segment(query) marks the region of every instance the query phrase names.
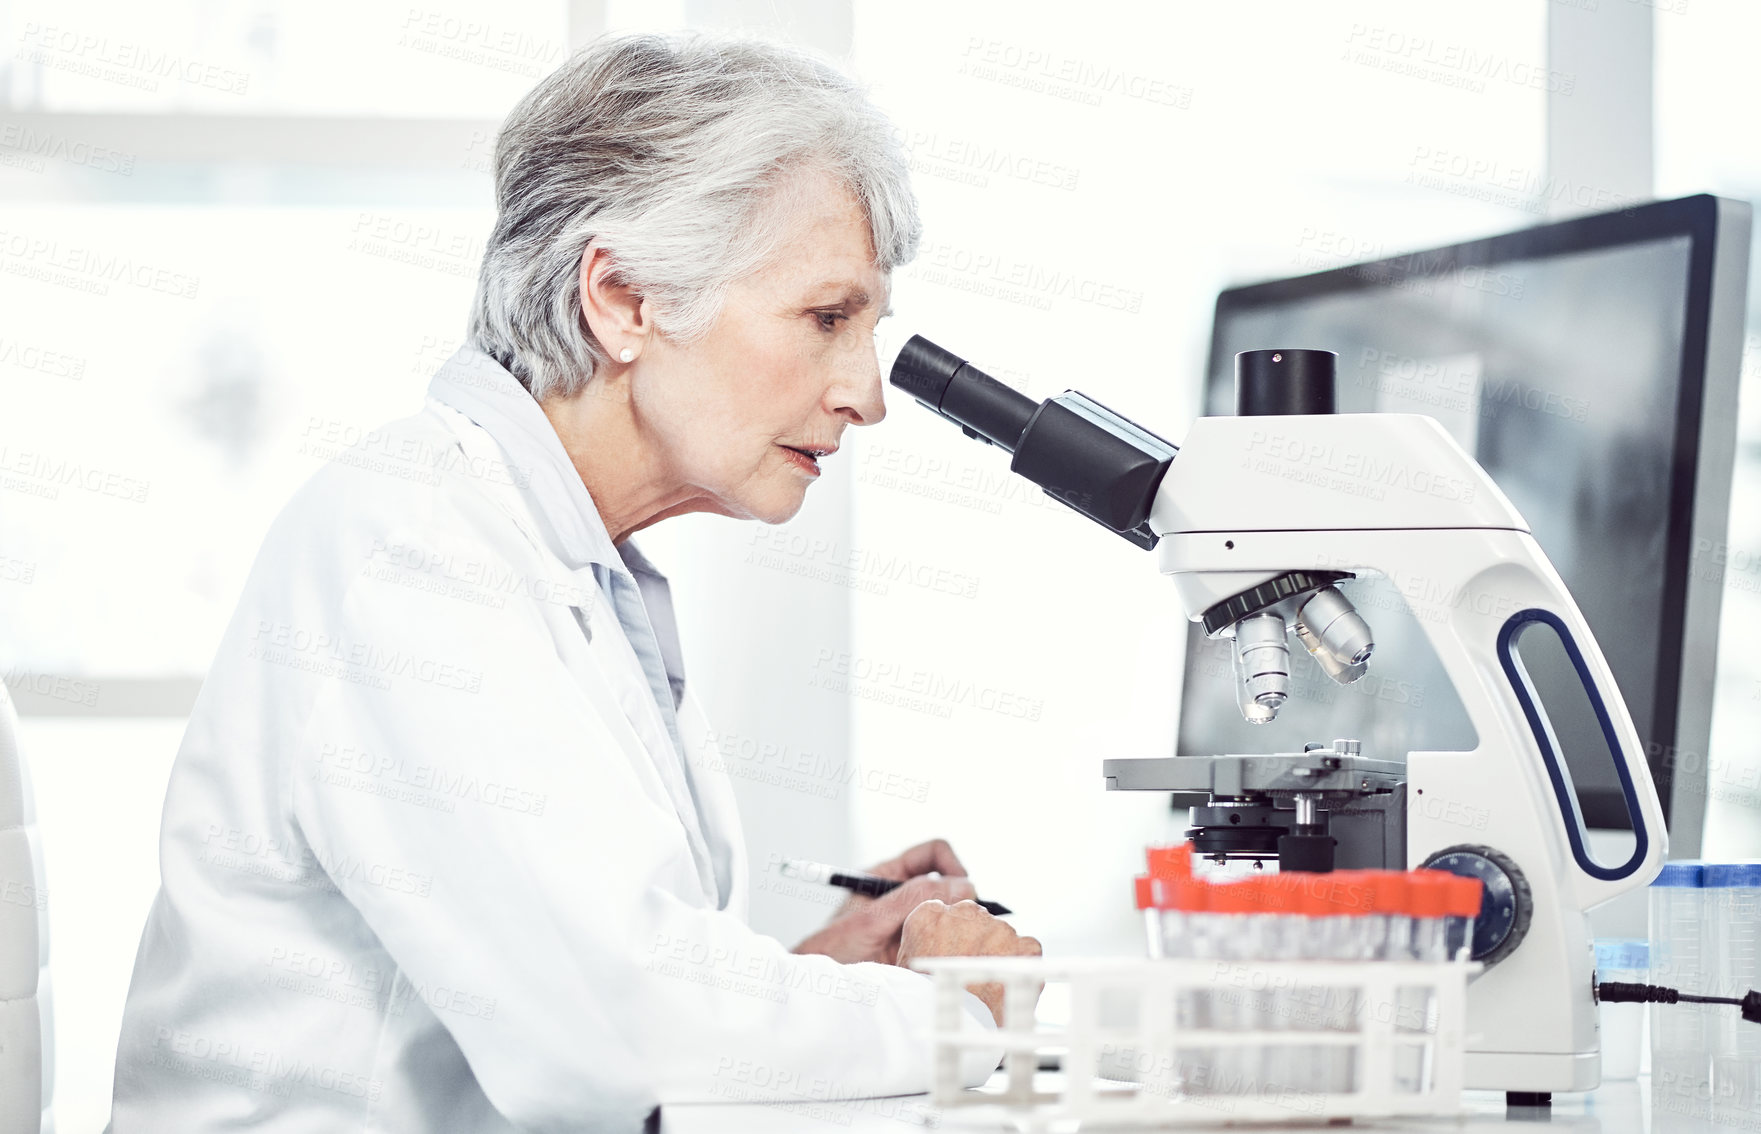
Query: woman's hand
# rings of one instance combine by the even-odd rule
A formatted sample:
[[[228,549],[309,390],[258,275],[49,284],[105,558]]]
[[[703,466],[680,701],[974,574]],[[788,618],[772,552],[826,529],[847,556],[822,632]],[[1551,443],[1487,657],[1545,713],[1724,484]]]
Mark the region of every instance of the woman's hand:
[[[976,897],[976,892],[947,841],[938,839],[916,845],[897,857],[869,868],[868,873],[904,883],[878,899],[853,893],[826,927],[800,943],[793,951],[799,954],[824,954],[842,963],[870,962],[896,963],[904,920],[923,902],[934,900],[952,904]]]
[[[991,915],[973,901],[967,901],[949,906],[939,901],[930,901],[911,912],[903,928],[902,940],[897,952],[897,964],[907,967],[916,957],[937,956],[1040,956],[1043,950],[1036,938],[1019,936],[1009,924]],[[966,985],[967,989],[985,1003],[1000,1027],[1004,1017],[1004,987],[999,981]]]

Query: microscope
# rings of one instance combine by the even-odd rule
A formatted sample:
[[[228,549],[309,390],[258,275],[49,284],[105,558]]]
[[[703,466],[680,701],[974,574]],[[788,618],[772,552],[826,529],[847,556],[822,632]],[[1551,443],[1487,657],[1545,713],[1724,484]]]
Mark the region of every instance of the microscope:
[[[1192,808],[1195,853],[1218,859],[1276,860],[1281,870],[1429,867],[1478,878],[1485,887],[1470,954],[1485,967],[1468,989],[1467,1087],[1506,1091],[1510,1105],[1546,1105],[1554,1091],[1583,1092],[1600,1084],[1600,1065],[1590,908],[1650,883],[1666,858],[1664,820],[1638,735],[1601,651],[1567,588],[1504,493],[1434,418],[1409,414],[1333,414],[1336,356],[1320,349],[1256,350],[1237,356],[1237,415],[1196,418],[1178,447],[1075,390],[1035,402],[918,335],[901,349],[889,381],[972,437],[1012,453],[1010,468],[1071,508],[1156,556],[1189,618],[1211,639],[1232,639],[1234,695],[1247,722],[1268,723],[1291,694],[1292,657],[1344,685],[1364,676],[1374,651],[1373,631],[1346,596],[1354,579],[1376,573],[1427,579],[1420,624],[1473,726],[1478,745],[1467,751],[1365,752],[1355,739],[1317,738],[1298,752],[1104,760],[1107,789],[1202,793],[1209,802]],[[1625,862],[1605,863],[1593,857],[1563,752],[1516,645],[1537,624],[1557,635],[1612,755],[1636,842]],[[1457,817],[1466,812],[1485,819],[1466,828]]]

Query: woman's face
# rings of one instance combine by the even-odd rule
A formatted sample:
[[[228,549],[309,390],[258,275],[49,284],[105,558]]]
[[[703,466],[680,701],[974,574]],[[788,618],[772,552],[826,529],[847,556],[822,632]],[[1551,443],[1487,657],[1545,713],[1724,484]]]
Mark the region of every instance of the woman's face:
[[[877,320],[888,311],[889,277],[875,265],[870,227],[856,198],[831,179],[816,174],[801,180],[800,205],[791,232],[766,269],[733,285],[717,323],[706,337],[685,347],[651,335],[631,376],[630,399],[645,431],[656,438],[672,476],[704,496],[705,510],[778,524],[797,514],[821,464],[847,458],[822,455],[841,446],[847,426],[876,424],[884,417],[882,383],[873,337]],[[795,450],[819,451],[817,461]]]

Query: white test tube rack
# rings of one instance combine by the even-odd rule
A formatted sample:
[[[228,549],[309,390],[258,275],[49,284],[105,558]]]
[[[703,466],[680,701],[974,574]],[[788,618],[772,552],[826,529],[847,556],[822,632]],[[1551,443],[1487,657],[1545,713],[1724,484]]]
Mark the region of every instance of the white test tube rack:
[[[1028,1119],[1033,1126],[1074,1121],[1099,1125],[1278,1123],[1401,1116],[1448,1116],[1460,1113],[1464,1075],[1466,983],[1483,966],[1471,962],[1310,961],[999,957],[922,957],[912,964],[931,975],[936,992],[932,1045],[932,1098],[940,1108],[999,1107],[1012,1119]],[[1355,1054],[1356,1074],[1348,1091],[1187,1089],[1178,1073],[1194,1050],[1344,1048]],[[1260,994],[1267,989],[1324,989],[1331,997],[1354,997],[1351,1030],[1247,1030],[1177,1026],[1176,1004],[1180,993],[1212,994],[1241,987]],[[966,984],[1002,982],[1006,1022],[995,1034],[972,1031],[963,1002]],[[961,1081],[961,1051],[1003,1048],[1002,1089],[967,1090]],[[1039,985],[1068,984],[1071,1014],[1067,1028],[1043,1027],[1033,1017]],[[1419,998],[1429,1006],[1422,1029],[1403,1029],[1394,1006]],[[1123,1002],[1136,1003],[1135,1022],[1121,1027],[1103,1020],[1103,1002],[1111,1009]],[[1417,1083],[1397,1083],[1397,1062],[1410,1068],[1415,1050],[1425,1072]],[[1041,1055],[1057,1054],[1063,1073],[1035,1083]],[[1135,1081],[1118,1078],[1127,1067]]]

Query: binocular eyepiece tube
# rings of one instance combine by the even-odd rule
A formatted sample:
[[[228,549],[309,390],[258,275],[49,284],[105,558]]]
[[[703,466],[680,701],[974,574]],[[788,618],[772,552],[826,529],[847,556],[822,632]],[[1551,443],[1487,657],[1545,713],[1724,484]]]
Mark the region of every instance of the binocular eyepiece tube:
[[[988,375],[965,360],[921,336],[915,336],[902,347],[892,369],[889,381],[929,408],[960,425],[968,435],[1015,453],[1024,432],[1040,404]]]

